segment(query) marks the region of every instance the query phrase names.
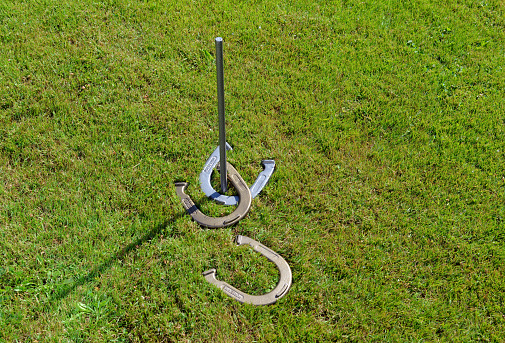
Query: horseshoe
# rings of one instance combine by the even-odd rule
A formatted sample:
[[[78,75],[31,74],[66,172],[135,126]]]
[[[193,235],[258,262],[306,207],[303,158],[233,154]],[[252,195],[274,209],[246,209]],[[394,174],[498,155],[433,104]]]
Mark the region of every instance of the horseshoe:
[[[228,196],[218,193],[211,185],[211,177],[212,171],[216,166],[220,159],[219,145],[207,160],[201,173],[200,174],[199,178],[202,191],[210,198],[221,204],[228,205],[236,205],[239,201],[239,196]],[[265,186],[270,178],[275,168],[275,160],[262,160],[261,163],[263,165],[264,169],[258,176],[255,182],[250,188],[252,198],[255,198]],[[225,144],[226,150],[232,150],[232,147],[227,143]]]
[[[267,305],[275,303],[279,299],[286,295],[292,283],[292,277],[291,270],[288,264],[280,255],[258,242],[248,237],[239,235],[236,239],[237,245],[249,244],[253,249],[266,257],[271,261],[275,263],[280,272],[280,280],[276,287],[269,293],[259,296],[250,295],[237,289],[225,282],[217,280],[215,276],[216,272],[216,269],[211,269],[203,272],[205,279],[210,283],[216,286],[229,296],[242,303],[247,303],[255,305]]]
[[[185,192],[186,187],[188,186],[188,182],[175,182],[176,191],[184,207],[194,220],[203,226],[210,228],[219,228],[233,225],[246,216],[250,208],[252,200],[251,193],[245,182],[235,168],[231,164],[227,162],[227,176],[229,180],[239,193],[239,200],[238,205],[232,213],[223,217],[211,217],[207,216],[200,211],[191,199]]]

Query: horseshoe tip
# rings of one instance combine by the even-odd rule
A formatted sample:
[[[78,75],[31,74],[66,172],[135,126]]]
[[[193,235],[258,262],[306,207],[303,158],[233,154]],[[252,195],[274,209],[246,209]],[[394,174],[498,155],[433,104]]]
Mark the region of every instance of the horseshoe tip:
[[[213,269],[210,269],[206,271],[205,271],[201,274],[205,276],[210,274],[214,274],[216,273],[216,269],[215,268],[211,268]]]
[[[180,189],[184,192],[187,187],[189,184],[188,182],[182,181],[178,181],[174,183],[177,190],[178,188]]]
[[[242,240],[243,236],[241,235],[237,235],[236,240],[235,238],[235,242],[237,245],[241,245],[242,244]]]
[[[271,165],[275,166],[275,160],[263,160],[262,159],[261,164],[265,166],[266,165]]]

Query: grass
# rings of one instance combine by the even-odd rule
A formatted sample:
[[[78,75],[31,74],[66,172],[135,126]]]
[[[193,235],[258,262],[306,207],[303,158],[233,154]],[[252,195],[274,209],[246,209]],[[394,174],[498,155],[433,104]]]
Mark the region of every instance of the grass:
[[[79,342],[266,341],[289,342],[364,341],[503,341],[505,337],[505,177],[504,170],[505,8],[501,1],[383,1],[207,2],[42,0],[38,1],[2,1],[0,10],[0,342]],[[174,180],[190,181],[188,191],[206,213],[218,215],[231,211],[202,198],[197,175],[218,141],[213,38],[224,36],[227,139],[234,148],[228,158],[250,185],[260,170],[260,159],[275,158],[277,169],[245,219],[229,229],[205,230],[190,220],[175,193]],[[232,244],[236,234],[249,235],[284,256],[293,270],[293,285],[288,294],[273,306],[257,307],[237,303],[204,280],[201,272],[216,267],[218,278],[254,295],[270,291],[277,283],[276,267],[250,249]]]

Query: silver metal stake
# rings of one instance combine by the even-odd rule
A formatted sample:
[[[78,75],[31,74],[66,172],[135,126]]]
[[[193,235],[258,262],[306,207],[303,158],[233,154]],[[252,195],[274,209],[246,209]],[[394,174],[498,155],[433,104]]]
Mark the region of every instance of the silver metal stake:
[[[219,127],[219,135],[220,157],[220,173],[221,191],[223,194],[227,192],[226,147],[225,117],[224,88],[223,58],[223,40],[220,36],[215,39],[216,49],[216,60],[217,82],[218,105]]]

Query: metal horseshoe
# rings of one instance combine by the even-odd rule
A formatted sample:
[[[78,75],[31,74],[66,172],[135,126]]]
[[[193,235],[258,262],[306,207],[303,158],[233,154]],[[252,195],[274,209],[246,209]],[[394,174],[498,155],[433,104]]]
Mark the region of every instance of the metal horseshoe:
[[[251,193],[247,185],[235,168],[231,164],[227,162],[227,168],[228,170],[227,177],[239,194],[239,200],[237,208],[229,215],[222,217],[211,217],[207,216],[200,211],[191,199],[185,192],[185,188],[188,186],[188,182],[175,182],[176,191],[186,211],[191,215],[193,219],[201,225],[210,228],[219,228],[233,225],[243,218],[249,211],[252,201]]]
[[[253,249],[266,257],[271,261],[275,263],[280,272],[280,280],[274,290],[266,294],[259,296],[250,295],[237,289],[225,282],[217,280],[215,276],[216,272],[216,269],[211,269],[203,272],[205,279],[219,288],[225,293],[234,299],[242,303],[247,303],[255,305],[264,305],[273,304],[287,293],[292,283],[292,277],[291,270],[287,262],[278,254],[256,241],[248,237],[239,235],[236,239],[237,245],[249,244]]]
[[[211,186],[211,177],[212,171],[216,166],[220,159],[220,147],[218,146],[207,160],[201,173],[200,174],[199,178],[202,191],[211,199],[221,204],[228,205],[236,205],[239,201],[239,196],[228,196],[220,194]],[[261,163],[263,165],[264,169],[258,176],[255,182],[250,188],[252,198],[255,198],[261,191],[265,187],[275,168],[275,160],[262,160]],[[227,150],[232,150],[232,147],[226,142],[225,146]]]

